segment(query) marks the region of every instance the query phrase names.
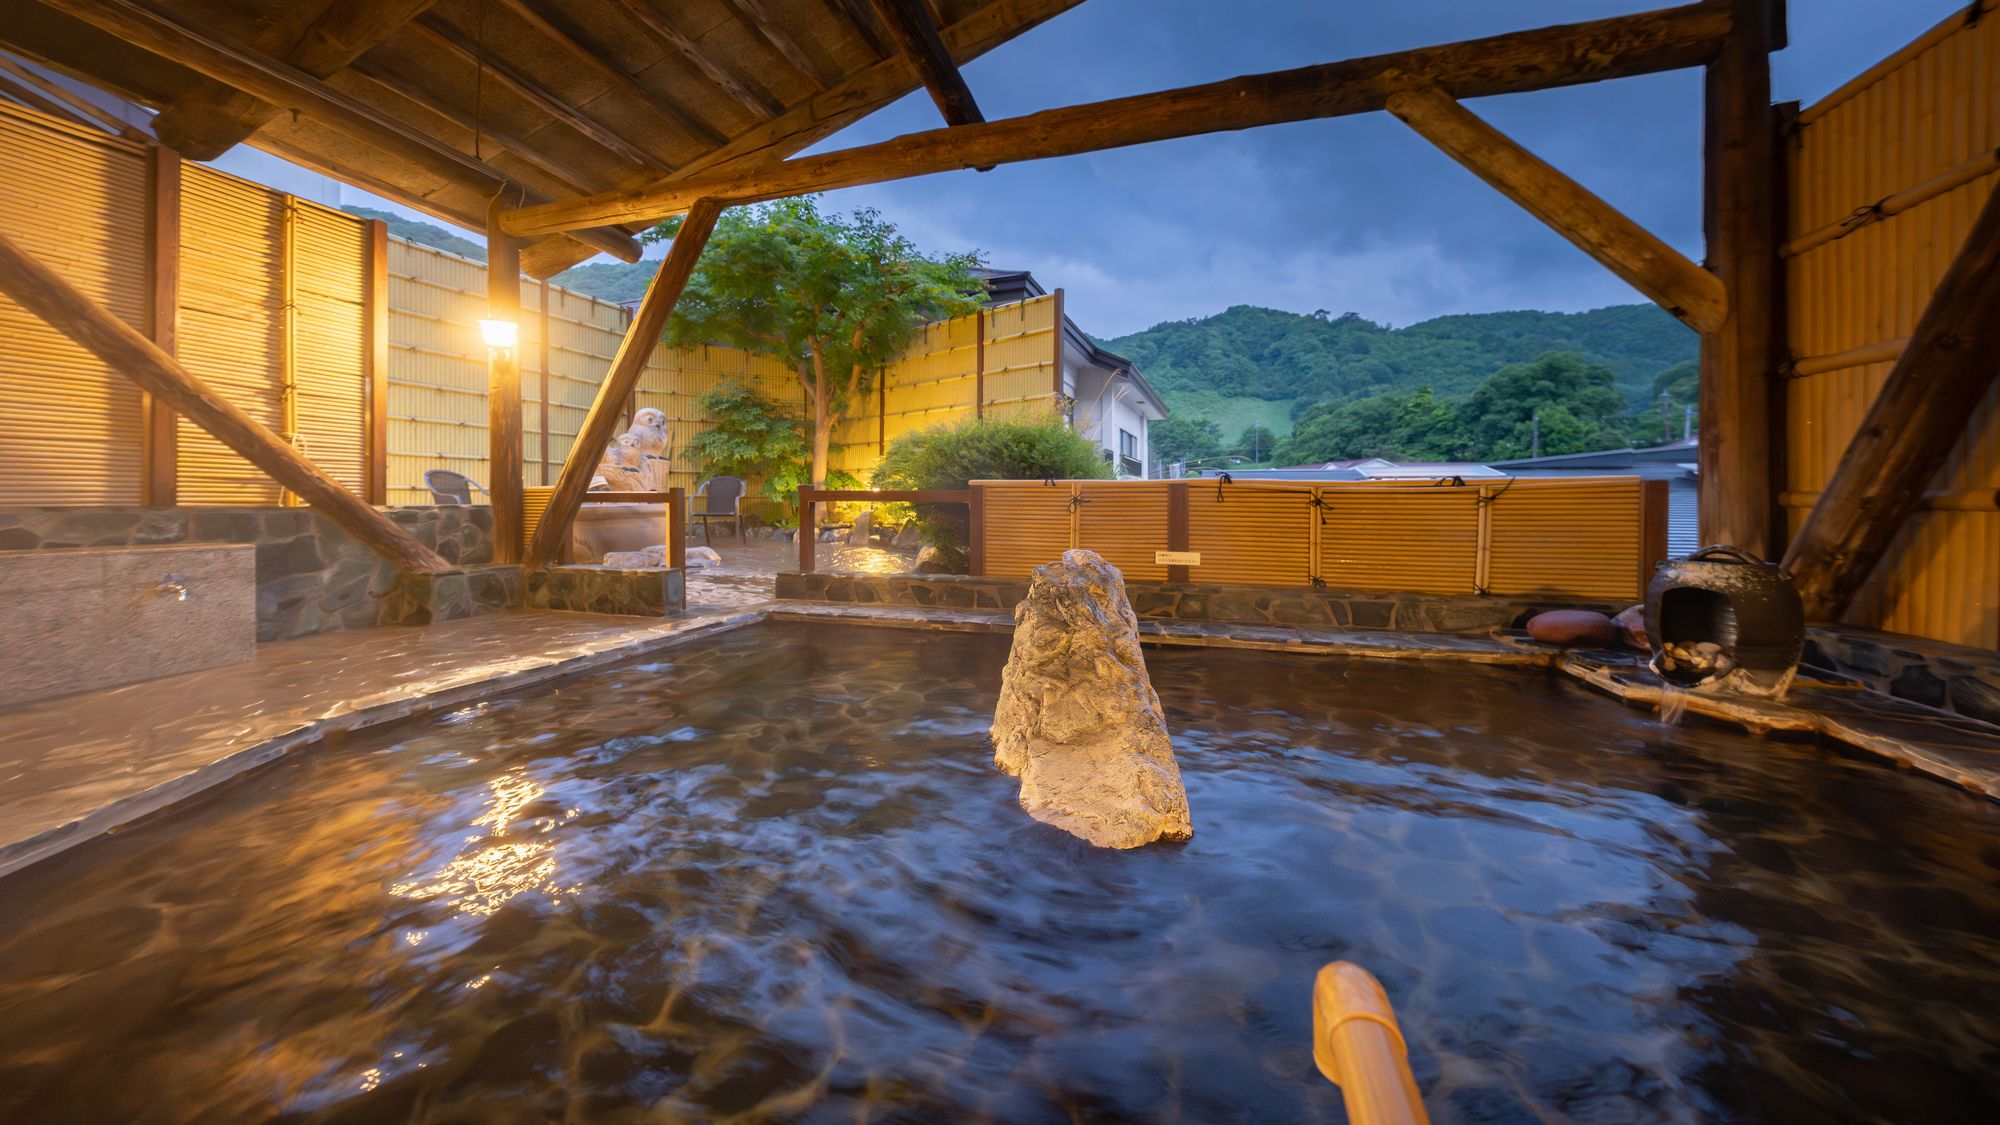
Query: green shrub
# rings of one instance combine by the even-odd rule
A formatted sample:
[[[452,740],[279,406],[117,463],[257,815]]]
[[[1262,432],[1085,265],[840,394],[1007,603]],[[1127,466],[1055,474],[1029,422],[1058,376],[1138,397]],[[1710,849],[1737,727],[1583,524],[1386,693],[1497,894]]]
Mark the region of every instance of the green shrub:
[[[744,478],[757,495],[773,502],[766,518],[776,527],[796,527],[797,519],[795,504],[797,490],[809,482],[809,445],[803,415],[739,382],[730,381],[703,394],[697,405],[711,420],[711,426],[696,435],[687,446],[687,455],[702,462],[701,482],[721,475]],[[851,475],[837,470],[829,473],[828,488],[859,488],[861,483]]]
[[[975,479],[1106,479],[1113,474],[1099,447],[1055,416],[1023,416],[968,420],[908,433],[891,444],[871,477],[875,489],[962,489]],[[926,541],[939,546],[964,547],[966,538],[966,512],[960,505],[919,505],[918,518]]]

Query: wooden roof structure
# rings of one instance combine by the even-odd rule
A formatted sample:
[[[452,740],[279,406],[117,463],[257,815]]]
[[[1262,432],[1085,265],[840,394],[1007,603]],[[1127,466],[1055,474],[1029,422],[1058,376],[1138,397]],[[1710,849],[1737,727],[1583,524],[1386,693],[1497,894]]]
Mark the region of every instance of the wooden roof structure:
[[[683,176],[742,170],[783,159],[928,82],[951,124],[981,120],[955,67],[1080,2],[1072,0],[12,0],[0,25],[0,47],[159,110],[153,126],[162,143],[190,158],[210,159],[243,142],[447,220],[483,229],[491,202],[518,207],[625,189]],[[600,250],[637,261],[634,223],[540,238],[522,249],[526,272],[544,278]]]

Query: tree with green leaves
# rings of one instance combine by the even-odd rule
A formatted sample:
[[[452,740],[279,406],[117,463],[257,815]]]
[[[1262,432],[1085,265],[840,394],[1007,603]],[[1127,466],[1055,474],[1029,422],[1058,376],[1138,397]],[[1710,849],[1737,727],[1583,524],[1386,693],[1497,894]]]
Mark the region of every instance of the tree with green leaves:
[[[776,504],[768,517],[774,525],[792,527],[797,514],[789,507],[799,488],[807,483],[809,442],[801,413],[740,382],[730,381],[703,394],[696,402],[711,424],[689,442],[688,453],[703,463],[702,481],[718,476],[734,476],[746,480],[763,496]],[[828,485],[837,488],[860,487],[860,480],[837,470],[828,473]]]
[[[1279,437],[1270,427],[1254,421],[1244,429],[1235,443],[1227,452],[1246,458],[1254,464],[1261,464],[1272,459],[1278,446]]]
[[[680,299],[664,338],[672,345],[726,344],[775,358],[796,372],[810,404],[809,477],[814,487],[825,487],[832,432],[867,397],[880,368],[905,349],[923,323],[976,311],[980,304],[976,254],[927,257],[875,210],[863,209],[846,216],[822,213],[811,196],[725,211]],[[647,233],[648,240],[668,240],[679,228],[679,219],[671,219]]]
[[[1223,434],[1219,425],[1208,419],[1182,415],[1171,415],[1166,418],[1149,422],[1147,434],[1150,453],[1162,464],[1218,458],[1223,452]]]

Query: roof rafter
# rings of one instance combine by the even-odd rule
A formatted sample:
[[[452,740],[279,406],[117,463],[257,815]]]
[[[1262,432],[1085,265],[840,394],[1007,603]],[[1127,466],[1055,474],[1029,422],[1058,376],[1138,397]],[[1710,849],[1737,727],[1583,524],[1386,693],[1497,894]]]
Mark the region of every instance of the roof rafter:
[[[716,86],[751,114],[761,119],[767,119],[782,112],[783,107],[775,98],[739,79],[708,56],[695,41],[680,31],[649,0],[613,0],[637,23],[661,44],[677,52]]]
[[[830,85],[828,78],[771,16],[759,0],[723,0],[724,4],[738,20],[766,42],[804,79],[819,89],[824,90]]]
[[[921,0],[871,0],[905,58],[924,84],[947,125],[964,125],[985,121],[972,92],[951,56],[927,7]]]
[[[127,42],[284,109],[288,109],[418,167],[448,183],[490,198],[508,184],[508,177],[471,156],[379,113],[373,108],[303,72],[202,33],[169,14],[125,0],[44,0],[47,7],[62,11]],[[629,260],[638,259],[638,245],[620,232],[591,230],[577,238]],[[526,193],[545,201],[547,195]]]
[[[645,104],[688,136],[705,145],[711,146],[726,143],[727,138],[707,122],[669,97],[647,86],[607,60],[601,48],[584,42],[579,34],[542,10],[529,0],[498,0],[502,5],[525,21],[538,32],[583,62],[616,88]]]
[[[746,203],[986,165],[1052,158],[1187,136],[1381,110],[1392,94],[1432,84],[1460,98],[1515,93],[1704,64],[1715,56],[1733,24],[1728,8],[1705,2],[1660,11],[1589,21],[1074,106],[996,121],[913,133],[881,143],[751,168],[670,178],[648,188],[508,212],[502,223],[512,234],[540,234],[603,224],[648,221],[685,210],[696,198],[711,197]]]
[[[622,137],[572,107],[565,101],[538,83],[501,62],[483,57],[476,47],[459,36],[454,30],[427,16],[411,22],[409,27],[425,39],[487,74],[552,117],[560,124],[586,137],[629,163],[661,172],[673,171],[675,165],[636,147]]]

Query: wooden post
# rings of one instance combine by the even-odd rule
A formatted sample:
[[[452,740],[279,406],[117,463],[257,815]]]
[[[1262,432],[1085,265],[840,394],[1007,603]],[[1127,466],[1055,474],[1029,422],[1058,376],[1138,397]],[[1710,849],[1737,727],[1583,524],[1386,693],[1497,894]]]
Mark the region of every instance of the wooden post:
[[[1704,109],[1704,204],[1709,266],[1726,286],[1728,310],[1722,326],[1701,340],[1699,478],[1701,539],[1709,543],[1728,543],[1765,557],[1774,553],[1775,495],[1769,426],[1771,381],[1778,366],[1776,300],[1779,277],[1777,210],[1780,154],[1776,115],[1770,100],[1769,52],[1781,33],[1783,5],[1772,0],[1727,0],[1733,27],[1718,57],[1706,68]]]
[[[391,520],[358,498],[277,436],[213,390],[173,358],[6,237],[0,235],[0,290],[169,408],[185,416],[320,511],[381,556],[411,571],[436,572],[452,570],[451,565]]]
[[[386,505],[388,501],[387,451],[390,299],[388,273],[389,244],[386,220],[374,220],[369,223],[368,284],[366,299],[368,338],[365,402],[365,444],[367,453],[366,500],[373,505]]]
[[[1167,548],[1172,551],[1186,551],[1189,547],[1189,522],[1190,514],[1189,495],[1190,485],[1186,482],[1176,482],[1169,485],[1167,521]],[[1191,580],[1189,568],[1183,565],[1172,565],[1167,568],[1167,582],[1187,583]]]
[[[520,381],[519,338],[511,348],[488,348],[489,461],[488,486],[493,522],[494,562],[515,563],[521,560],[524,521],[523,412]],[[497,229],[497,203],[488,226],[487,284],[488,296],[487,318],[520,326],[521,316],[520,242]]]
[[[540,472],[537,480],[545,487],[549,484],[550,451],[551,373],[552,346],[550,337],[553,320],[550,307],[550,284],[544,278],[540,283],[539,392],[541,405],[540,414]]]
[[[967,550],[970,575],[983,576],[985,572],[985,491],[980,485],[974,483],[969,486],[970,498],[968,505],[968,535],[969,541]]]
[[[1809,620],[1836,620],[1869,577],[1961,437],[2000,372],[2000,190],[1990,194],[1962,246],[1926,306],[1911,337],[1787,552],[1785,563],[1796,579]]]
[[[983,307],[975,312],[976,339],[975,344],[975,416],[983,419],[985,400],[985,341],[986,311]]]
[[[1052,390],[1056,398],[1057,411],[1061,413],[1061,401],[1064,391],[1064,369],[1065,322],[1066,316],[1064,305],[1065,292],[1060,286],[1054,291],[1053,312],[1054,329],[1053,360],[1054,369]]]
[[[164,354],[177,355],[177,335],[181,241],[181,160],[177,153],[162,146],[152,146],[148,152],[152,210],[148,248],[151,270],[151,303],[148,324],[150,339]],[[177,416],[149,392],[142,395],[142,504],[153,507],[174,507],[177,503]]]
[[[667,509],[668,513],[667,543],[668,566],[685,571],[688,508],[686,488],[678,486],[668,489]]]
[[[798,511],[799,523],[798,537],[800,565],[800,573],[812,573],[815,568],[815,545],[817,537],[816,518],[816,491],[809,487],[799,489]]]
[[[690,211],[632,321],[572,445],[524,560],[529,570],[545,566],[568,535],[569,528],[605,448],[614,436],[619,405],[633,392],[714,227],[724,204],[704,199]]]
[[[1671,490],[1670,482],[1663,480],[1643,480],[1641,484],[1641,527],[1636,600],[1643,600],[1646,590],[1659,563],[1668,556],[1669,513]]]

